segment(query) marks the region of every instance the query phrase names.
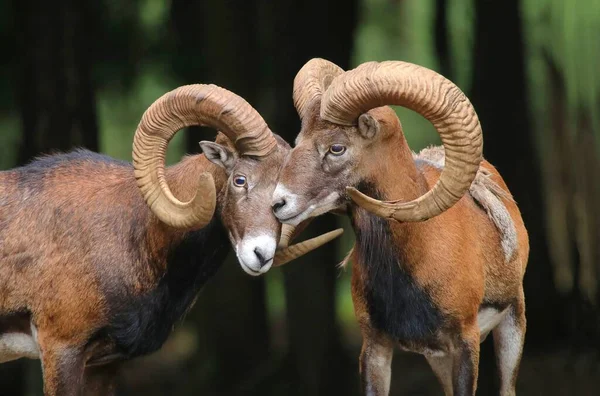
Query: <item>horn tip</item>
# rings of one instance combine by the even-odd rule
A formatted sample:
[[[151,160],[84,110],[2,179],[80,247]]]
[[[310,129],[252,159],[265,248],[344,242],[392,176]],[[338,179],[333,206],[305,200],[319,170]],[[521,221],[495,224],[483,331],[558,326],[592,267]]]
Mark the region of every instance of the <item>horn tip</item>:
[[[346,188],[346,192],[353,201],[355,201],[358,199],[362,198],[363,195],[364,197],[364,194],[362,193],[357,189],[355,187],[347,186]]]
[[[344,229],[343,228],[339,228],[330,232],[332,239],[338,238],[340,236],[344,233]]]

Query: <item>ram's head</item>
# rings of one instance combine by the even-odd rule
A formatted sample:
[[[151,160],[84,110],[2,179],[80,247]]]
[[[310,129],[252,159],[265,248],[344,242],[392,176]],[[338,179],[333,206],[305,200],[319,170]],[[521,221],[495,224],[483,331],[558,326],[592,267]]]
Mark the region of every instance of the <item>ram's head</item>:
[[[190,85],[175,89],[157,100],[144,114],[135,135],[133,157],[136,177],[144,198],[154,214],[164,223],[174,228],[184,230],[195,230],[205,227],[217,212],[226,229],[241,265],[248,274],[257,275],[264,273],[274,265],[281,265],[325,243],[340,234],[338,230],[290,247],[286,246],[294,230],[279,223],[271,211],[270,201],[277,181],[276,177],[290,149],[289,145],[272,133],[259,113],[242,98],[222,88],[212,85]],[[178,130],[191,125],[205,125],[221,131],[224,135],[215,142],[200,142],[201,146],[208,160],[224,169],[227,179],[220,191],[216,191],[213,175],[207,172],[199,174],[195,196],[184,203],[173,195],[165,177],[165,156],[168,143]]]
[[[327,212],[344,209],[347,204],[352,202],[379,216],[405,222],[425,220],[441,213],[456,203],[468,189],[482,161],[482,145],[481,130],[475,111],[463,93],[453,83],[431,70],[405,62],[368,62],[347,73],[333,63],[321,59],[312,59],[300,70],[294,81],[294,102],[302,122],[302,128],[296,140],[296,145],[282,170],[272,203],[274,213],[282,222],[293,225]],[[445,166],[438,182],[430,191],[419,197],[394,197],[397,201],[385,202],[369,197],[357,190],[373,181],[406,171],[389,165],[403,155],[407,161],[412,161],[412,154],[406,143],[400,123],[393,110],[385,105],[400,105],[416,111],[433,123],[444,145],[446,157]],[[379,182],[380,187],[390,187]]]

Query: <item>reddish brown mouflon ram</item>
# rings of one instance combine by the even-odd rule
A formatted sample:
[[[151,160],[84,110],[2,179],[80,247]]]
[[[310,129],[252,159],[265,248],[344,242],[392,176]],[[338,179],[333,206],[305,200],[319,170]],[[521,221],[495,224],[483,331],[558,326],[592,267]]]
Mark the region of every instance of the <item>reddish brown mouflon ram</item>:
[[[493,166],[482,158],[482,135],[478,118],[470,102],[453,83],[431,70],[404,62],[365,63],[348,73],[324,59],[312,59],[300,70],[294,82],[294,102],[303,124],[296,145],[281,172],[273,198],[273,210],[280,221],[292,225],[329,211],[344,212],[350,216],[356,235],[356,242],[352,255],[352,293],[355,311],[363,336],[360,369],[364,393],[370,395],[388,395],[394,345],[424,355],[440,381],[446,395],[474,395],[477,381],[480,344],[489,333],[493,332],[502,395],[513,395],[526,327],[524,297],[522,283],[529,252],[528,237],[519,210],[502,178]],[[401,105],[419,113],[435,125],[444,147],[429,148],[415,155],[408,146],[400,123],[393,110],[385,105]]]
[[[222,264],[231,243],[244,270],[251,275],[263,274],[273,265],[280,265],[339,235],[337,231],[287,248],[291,228],[282,227],[273,215],[269,203],[276,184],[276,176],[290,148],[282,139],[272,133],[263,119],[245,100],[215,85],[192,85],[178,88],[157,100],[144,114],[134,137],[133,165],[86,151],[43,157],[24,167],[0,173],[0,363],[23,357],[42,359],[45,395],[113,394],[113,373],[119,362],[155,351],[164,343],[174,324],[192,305],[200,288]],[[222,131],[215,142],[202,142],[203,155],[188,156],[175,166],[164,169],[165,153],[170,140],[177,131],[189,125],[206,125]]]

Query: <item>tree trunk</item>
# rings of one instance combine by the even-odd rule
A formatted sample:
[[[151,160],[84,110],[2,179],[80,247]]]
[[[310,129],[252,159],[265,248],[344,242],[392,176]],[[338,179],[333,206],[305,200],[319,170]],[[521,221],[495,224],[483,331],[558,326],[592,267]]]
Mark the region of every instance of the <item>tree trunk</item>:
[[[171,7],[171,26],[175,44],[173,62],[174,73],[181,84],[202,83],[219,85],[241,96],[256,108],[261,88],[258,71],[260,63],[256,24],[257,6],[256,1],[209,0],[202,2],[174,0]],[[217,276],[209,282],[201,293],[198,304],[187,319],[199,329],[202,347],[197,361],[214,362],[212,378],[201,380],[202,384],[223,393],[242,391],[239,387],[250,382],[256,368],[268,359],[270,347],[265,296],[265,281],[263,277],[253,278],[243,272],[235,256],[231,254]],[[214,132],[195,127],[187,129],[187,153],[199,152],[199,140],[212,140]]]
[[[171,26],[175,44],[174,52],[177,56],[173,57],[172,64],[175,75],[182,84],[202,83],[219,85],[241,96],[256,108],[260,92],[259,66],[261,62],[258,45],[258,28],[255,18],[257,7],[257,1],[213,0],[198,2],[186,0],[173,0],[171,8]],[[199,128],[189,128],[186,140],[188,152],[200,152],[198,142],[210,138]]]
[[[94,87],[91,75],[91,42],[88,29],[92,15],[85,2],[73,0],[55,3],[37,0],[15,1],[14,6],[17,22],[18,60],[21,116],[23,128],[23,138],[19,155],[19,164],[27,163],[33,156],[54,151],[65,151],[75,147],[84,147],[94,150],[98,150],[98,129],[97,125]]]
[[[569,118],[568,111],[566,85],[561,71],[549,52],[545,52],[544,56],[548,72],[550,108],[550,122],[546,129],[550,132],[548,145],[550,151],[547,162],[548,208],[548,215],[551,220],[550,229],[551,252],[554,265],[555,281],[560,292],[567,297],[562,312],[556,313],[564,319],[570,346],[577,352],[589,352],[590,345],[594,345],[599,351],[600,320],[596,298],[598,291],[600,249],[597,244],[600,221],[596,204],[600,198],[600,189],[596,180],[600,170],[596,142],[589,113],[583,110]]]
[[[449,79],[453,79],[452,71],[449,30],[448,25],[448,7],[447,0],[436,0],[435,17],[435,23],[434,21],[435,30],[434,34],[435,48],[437,54],[439,65],[439,70],[442,75]]]
[[[327,394],[348,394],[359,387],[351,379],[356,378],[355,368],[348,369],[355,361],[348,361],[342,350],[335,308],[337,246],[330,244],[287,266],[283,271],[287,308],[287,324],[289,344],[288,363],[291,375],[287,389],[288,394],[312,395]],[[292,144],[300,129],[300,121],[293,106],[292,93],[293,79],[301,67],[313,57],[320,57],[330,60],[345,69],[349,68],[357,16],[358,1],[303,1],[282,0],[271,2],[263,2],[262,15],[264,40],[269,46],[262,61],[269,75],[266,85],[271,87],[271,111],[267,112],[269,121],[274,131]],[[335,218],[326,215],[310,225],[311,233],[320,233],[333,229],[336,225]]]
[[[555,289],[546,236],[541,178],[534,131],[530,122],[525,72],[524,46],[520,13],[520,1],[516,0],[497,1],[483,0],[475,2],[476,18],[473,80],[471,97],[480,118],[484,133],[485,157],[498,168],[518,203],[529,234],[531,250],[524,283],[527,303],[528,319],[527,346],[532,347],[548,345],[560,337],[560,329],[557,325],[557,310],[558,296]]]
[[[22,139],[17,161],[21,166],[36,156],[54,151],[66,151],[76,146],[98,150],[98,131],[96,114],[94,85],[91,76],[90,49],[88,29],[91,15],[85,3],[73,0],[55,3],[37,0],[13,1],[11,9],[15,27],[17,82],[14,86],[19,108],[22,127]],[[19,395],[27,393],[27,371],[39,372],[39,361],[21,360],[0,365],[0,388],[2,394]],[[39,384],[29,386],[34,393]]]

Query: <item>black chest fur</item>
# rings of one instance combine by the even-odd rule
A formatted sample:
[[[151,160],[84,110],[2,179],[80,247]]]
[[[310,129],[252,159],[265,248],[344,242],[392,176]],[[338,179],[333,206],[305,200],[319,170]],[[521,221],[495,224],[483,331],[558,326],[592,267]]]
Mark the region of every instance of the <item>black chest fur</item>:
[[[124,290],[108,300],[112,315],[111,324],[107,330],[108,336],[116,345],[118,354],[128,358],[149,354],[159,349],[167,339],[177,321],[181,319],[193,304],[198,293],[207,280],[215,274],[222,264],[229,249],[229,244],[226,234],[218,220],[214,219],[209,225],[201,230],[189,233],[178,245],[170,248],[167,261],[167,271],[153,290],[143,295],[129,295]]]
[[[363,285],[367,308],[372,325],[377,329],[387,334],[397,341],[408,345],[415,344],[426,346],[434,342],[435,333],[443,326],[443,319],[442,314],[432,301],[427,291],[417,284],[409,272],[404,269],[402,253],[395,247],[388,220],[373,215],[358,207],[353,216],[354,228],[356,232],[357,265],[363,266],[364,280]],[[363,186],[363,191],[376,198],[379,194],[374,189]]]

